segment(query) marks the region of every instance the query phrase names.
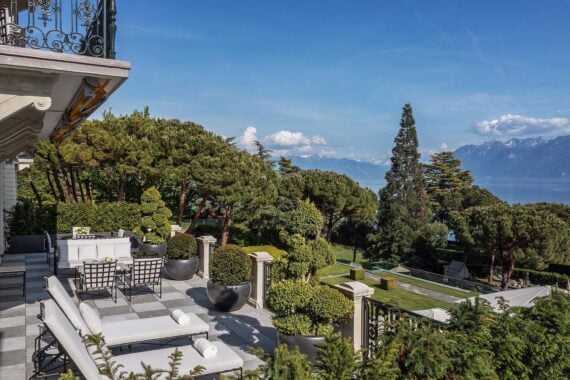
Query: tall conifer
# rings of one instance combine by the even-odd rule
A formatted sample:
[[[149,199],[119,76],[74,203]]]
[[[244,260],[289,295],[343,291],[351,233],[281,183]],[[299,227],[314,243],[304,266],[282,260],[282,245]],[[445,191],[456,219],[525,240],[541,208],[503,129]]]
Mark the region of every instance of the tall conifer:
[[[430,222],[431,216],[423,173],[423,166],[420,161],[420,154],[418,150],[418,140],[411,104],[405,104],[403,108],[399,131],[396,137],[391,159],[391,168],[386,174],[386,185],[379,193],[379,203],[377,225],[379,232],[377,243],[371,253],[373,257],[402,257],[414,252],[416,243],[421,232]]]

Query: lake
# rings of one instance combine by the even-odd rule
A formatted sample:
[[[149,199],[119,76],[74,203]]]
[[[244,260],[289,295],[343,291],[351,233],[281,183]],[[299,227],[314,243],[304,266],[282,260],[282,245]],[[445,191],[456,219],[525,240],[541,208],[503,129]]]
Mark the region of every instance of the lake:
[[[566,204],[570,204],[570,179],[555,179],[550,178],[546,179],[494,179],[480,180],[476,181],[477,185],[490,191],[501,199],[511,204],[518,203],[553,202]],[[377,192],[379,188],[385,184],[385,181],[363,181],[359,183]]]

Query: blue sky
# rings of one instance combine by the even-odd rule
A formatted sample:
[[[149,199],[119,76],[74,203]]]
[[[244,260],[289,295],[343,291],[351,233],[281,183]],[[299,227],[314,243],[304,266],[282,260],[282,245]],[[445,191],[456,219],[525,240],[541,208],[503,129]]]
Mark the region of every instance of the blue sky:
[[[157,1],[141,0],[136,2],[118,1],[117,58],[133,61],[130,79],[109,100],[104,108],[122,114],[148,105],[153,115],[194,121],[219,134],[238,137],[244,147],[257,138],[280,154],[315,154],[381,161],[388,156],[396,134],[402,105],[408,101],[414,107],[421,147],[424,153],[492,139],[570,134],[570,21],[570,2],[566,1],[278,1],[185,1],[163,0],[157,8]]]

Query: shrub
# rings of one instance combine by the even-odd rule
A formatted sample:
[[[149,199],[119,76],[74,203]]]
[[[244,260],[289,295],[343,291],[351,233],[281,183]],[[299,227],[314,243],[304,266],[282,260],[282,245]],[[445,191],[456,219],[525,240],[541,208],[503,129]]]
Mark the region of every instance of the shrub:
[[[126,202],[114,202],[92,205],[83,203],[71,204],[61,204],[57,206],[57,233],[71,233],[73,226],[89,226],[92,232],[98,232],[115,231],[120,229],[132,230],[139,222],[141,217],[141,212],[140,205]]]
[[[140,221],[140,224],[133,229],[135,233],[141,237],[143,241],[152,244],[161,244],[165,242],[166,238],[170,235],[171,227],[168,219],[172,216],[172,212],[165,206],[165,202],[161,199],[161,195],[155,187],[151,187],[144,192],[141,197],[141,206],[142,217]]]
[[[361,268],[350,268],[350,279],[353,280],[363,280],[365,277],[365,273],[363,269]]]
[[[231,286],[238,285],[251,280],[251,258],[238,247],[240,246],[228,244],[217,249],[211,257],[210,267],[210,277],[213,283]]]
[[[310,318],[306,315],[302,314],[293,314],[280,317],[273,318],[272,322],[275,328],[279,331],[285,334],[290,335],[309,335],[313,334],[312,322]]]
[[[306,237],[313,237],[317,236],[324,226],[322,215],[313,203],[306,201],[299,201],[296,208],[287,214],[286,219],[286,228],[291,235],[297,234]]]
[[[281,315],[287,315],[295,313],[297,310],[302,309],[307,305],[311,298],[312,294],[312,288],[310,284],[294,280],[287,280],[272,284],[272,285],[269,291],[268,304],[273,311]]]
[[[566,264],[549,264],[548,269],[549,272],[553,272],[568,276],[570,277],[570,265]]]
[[[527,271],[529,274],[529,279],[531,283],[541,285],[553,285],[559,282],[568,281],[569,277],[558,273],[538,271],[533,270],[521,269],[515,269],[513,272],[513,277],[521,279],[525,278]]]
[[[359,355],[355,353],[353,344],[348,340],[342,338],[340,334],[332,334],[330,333],[325,335],[325,343],[321,345],[317,346],[317,359],[316,366],[318,370],[319,380],[349,380],[353,378],[358,367],[359,361]]]
[[[316,285],[312,287],[312,293],[310,301],[306,307],[306,311],[313,321],[314,323],[325,324],[329,324],[336,323],[341,324],[352,317],[354,309],[353,304],[350,300],[337,290],[325,285]]]
[[[6,214],[8,231],[10,235],[21,235],[40,234],[46,231],[52,233],[56,233],[56,209],[54,205],[49,205],[41,207],[33,202],[28,200],[20,201]]]
[[[283,333],[291,335],[320,335],[329,330],[331,324],[344,322],[353,315],[353,306],[351,301],[335,289],[322,285],[314,285],[305,282],[293,280],[286,280],[272,285],[269,295],[268,304],[275,314],[273,319],[275,327]]]
[[[242,249],[245,253],[262,252],[266,252],[271,255],[274,259],[286,256],[287,252],[284,250],[269,245],[265,245],[263,246],[250,246],[242,247]]]
[[[180,233],[170,238],[168,242],[166,256],[171,259],[185,260],[195,256],[198,254],[198,248],[196,240],[193,236],[188,234]]]
[[[381,278],[380,284],[380,288],[386,290],[392,290],[396,288],[396,280],[393,278],[387,277],[385,278]]]

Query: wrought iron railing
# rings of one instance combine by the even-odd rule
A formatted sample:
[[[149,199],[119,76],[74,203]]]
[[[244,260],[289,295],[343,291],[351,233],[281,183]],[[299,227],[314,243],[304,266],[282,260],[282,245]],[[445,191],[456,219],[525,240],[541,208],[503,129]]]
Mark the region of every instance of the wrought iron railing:
[[[269,293],[269,289],[271,285],[272,281],[272,275],[271,271],[272,267],[272,263],[269,261],[265,262],[264,261],[263,282],[263,293],[264,301],[268,301],[267,300]]]
[[[7,45],[81,55],[115,59],[116,9],[115,0],[6,0],[0,2],[0,45]]]
[[[393,330],[398,326],[397,322],[400,321],[407,323],[414,329],[421,324],[431,324],[439,328],[443,328],[444,323],[404,310],[392,305],[386,304],[365,296],[363,304],[363,344],[364,350],[363,354],[365,359],[370,358],[372,354],[379,349],[383,335]]]

